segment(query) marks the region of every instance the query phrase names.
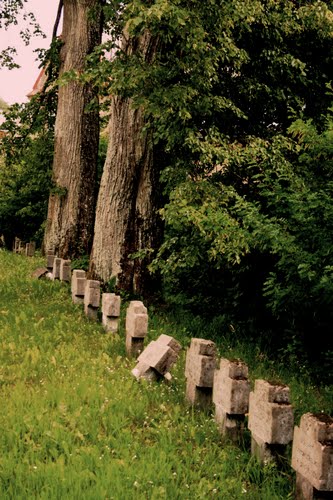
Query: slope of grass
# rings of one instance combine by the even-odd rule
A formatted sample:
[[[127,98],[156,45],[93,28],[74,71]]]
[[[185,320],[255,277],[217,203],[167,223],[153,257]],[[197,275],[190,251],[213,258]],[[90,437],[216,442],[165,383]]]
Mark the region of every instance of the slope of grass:
[[[2,410],[0,416],[0,498],[85,499],[195,499],[211,497],[227,499],[284,499],[292,497],[294,477],[287,463],[284,471],[277,471],[275,466],[260,467],[248,452],[249,434],[240,449],[222,441],[218,433],[211,413],[203,413],[187,407],[184,401],[184,351],[173,372],[174,378],[170,384],[137,383],[130,374],[135,362],[125,358],[123,322],[118,336],[105,335],[101,326],[87,321],[80,307],[71,303],[68,284],[31,279],[31,271],[43,263],[43,259],[29,259],[0,250],[0,402]],[[190,334],[210,339],[204,332],[198,333],[194,325],[170,322],[155,313],[151,317],[149,337],[154,338],[164,332],[174,336],[185,346],[189,344]],[[311,392],[311,409],[319,411],[331,403],[304,383],[300,394]],[[243,354],[240,347],[223,346],[222,342],[219,350],[225,355]],[[266,375],[271,368],[269,364],[261,370],[257,365],[256,375]],[[251,350],[245,352],[251,362]],[[253,363],[259,365],[254,353]],[[303,409],[298,400],[297,409]],[[299,381],[296,391],[303,383]]]

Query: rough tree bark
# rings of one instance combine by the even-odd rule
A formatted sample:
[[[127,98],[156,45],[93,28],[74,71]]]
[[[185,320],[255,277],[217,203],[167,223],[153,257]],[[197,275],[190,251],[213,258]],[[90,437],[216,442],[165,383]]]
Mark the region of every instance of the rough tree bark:
[[[90,252],[93,232],[95,201],[95,183],[99,135],[99,114],[97,109],[85,113],[86,106],[97,97],[94,90],[90,84],[83,85],[76,81],[72,81],[59,87],[57,113],[55,127],[55,146],[53,168],[53,179],[55,187],[50,194],[44,242],[45,250],[53,250],[61,257],[76,257]],[[70,70],[82,71],[85,66],[85,58],[101,41],[102,24],[100,7],[103,2],[99,0],[64,0],[64,10],[62,40],[60,76]]]
[[[132,99],[113,96],[111,104],[109,130],[109,144],[98,196],[93,245],[90,262],[90,271],[93,276],[106,282],[115,276],[117,288],[147,296],[153,293],[154,281],[146,269],[150,259],[149,255],[143,258],[131,258],[131,255],[147,249],[156,249],[159,242],[160,226],[157,210],[159,198],[158,179],[159,175],[157,166],[153,159],[153,143],[150,131],[144,131],[145,120],[143,109],[134,109]],[[156,53],[158,43],[147,33],[135,41],[124,41],[126,52],[139,51],[147,61],[151,61]]]

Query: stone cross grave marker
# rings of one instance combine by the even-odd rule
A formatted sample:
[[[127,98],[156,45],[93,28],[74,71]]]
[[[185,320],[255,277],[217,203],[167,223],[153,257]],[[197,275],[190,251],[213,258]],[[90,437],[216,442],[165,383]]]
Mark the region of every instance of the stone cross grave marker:
[[[129,357],[136,357],[143,351],[144,345],[144,339],[147,334],[148,328],[148,318],[147,309],[141,301],[131,301],[127,309],[126,316],[126,352]]]
[[[277,457],[284,454],[286,445],[292,441],[293,435],[294,416],[292,407],[290,403],[290,394],[289,387],[277,383],[273,383],[263,380],[256,380],[254,391],[250,393],[249,404],[249,417],[248,426],[251,431],[252,437],[251,451],[261,462],[266,463],[272,461],[276,461]]]
[[[117,333],[118,331],[118,327],[120,314],[121,302],[121,297],[113,293],[102,293],[102,323],[106,332]]]
[[[42,268],[37,268],[32,274],[31,276],[36,279],[40,279],[44,277],[45,277],[48,272],[47,268],[45,267],[40,267]]]
[[[26,250],[25,243],[23,241],[19,241],[18,253],[21,253],[19,254],[24,255],[25,253],[25,248]]]
[[[333,498],[333,418],[323,414],[317,414],[307,413],[301,417],[300,426],[294,428],[294,438],[292,452],[292,467],[296,472],[296,500],[305,500]]]
[[[100,303],[100,281],[94,280],[86,280],[84,300],[84,311],[87,317],[92,320],[97,321],[98,319],[98,311]]]
[[[61,258],[56,257],[54,258],[53,267],[53,280],[60,279],[60,272]]]
[[[59,277],[61,281],[70,282],[71,280],[71,261],[69,260],[61,259],[60,268]]]
[[[139,356],[137,359],[137,366],[132,370],[132,374],[138,379],[143,378],[150,381],[154,381],[164,377],[167,381],[171,380],[170,370],[173,365],[177,361],[181,346],[173,337],[163,334],[155,341],[150,342],[144,351]]]
[[[49,272],[49,273],[53,273],[53,269],[55,256],[54,251],[51,250],[47,252],[46,259],[46,266]]]
[[[83,270],[74,270],[72,274],[71,283],[71,288],[72,300],[74,304],[82,304],[84,303],[84,299],[86,282],[86,272]]]
[[[186,398],[189,403],[204,408],[210,406],[212,401],[212,392],[214,373],[216,366],[216,347],[214,342],[208,340],[197,338],[193,338],[186,355],[185,376],[187,380],[186,389]]]
[[[36,243],[34,242],[28,242],[30,243],[26,243],[25,252],[26,256],[29,257],[33,257],[35,253],[36,245]]]
[[[222,434],[234,441],[239,441],[242,436],[244,428],[245,415],[248,411],[250,388],[250,383],[248,379],[248,366],[240,360],[230,360],[223,358],[220,361],[220,368],[215,370],[213,388],[213,402],[215,405],[215,419]]]
[[[21,240],[17,237],[15,237],[14,240],[13,247],[13,251],[14,253],[18,253],[19,252],[19,248]]]

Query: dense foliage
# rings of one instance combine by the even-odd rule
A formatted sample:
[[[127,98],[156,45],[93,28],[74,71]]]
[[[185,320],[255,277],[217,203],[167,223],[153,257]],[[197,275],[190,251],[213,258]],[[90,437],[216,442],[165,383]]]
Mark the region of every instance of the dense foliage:
[[[46,75],[45,82],[42,88],[27,103],[11,105],[4,113],[5,120],[1,125],[2,136],[0,142],[0,234],[4,235],[7,247],[11,247],[12,240],[16,236],[24,240],[34,239],[38,245],[42,243],[50,189],[52,189],[51,174],[53,158],[54,128],[57,104],[57,88],[55,83],[58,76],[60,40],[54,39],[51,44],[50,49],[41,56],[41,66]]]
[[[6,113],[6,121],[1,125],[4,135],[0,142],[0,153],[1,157],[0,170],[0,233],[4,235],[6,244],[10,246],[15,235],[24,240],[35,239],[40,245],[43,235],[43,224],[46,218],[48,197],[50,188],[52,159],[53,155],[53,130],[54,114],[50,111],[55,104],[49,103],[44,107],[41,101],[41,96],[36,96],[33,100],[26,104],[11,106]]]
[[[219,171],[195,181],[188,179],[173,190],[170,200],[163,211],[168,230],[156,263],[162,270],[168,286],[169,298],[190,305],[200,314],[215,313],[227,313],[234,322],[242,323],[245,330],[270,331],[270,342],[277,341],[280,347],[286,347],[293,340],[298,351],[301,345],[314,355],[322,354],[329,357],[327,350],[331,349],[328,332],[333,319],[330,305],[333,299],[332,276],[333,243],[332,122],[330,118],[324,131],[319,134],[312,122],[297,121],[290,128],[291,137],[276,136],[271,140],[252,138],[246,145],[228,144],[223,152],[224,163]]]
[[[329,110],[331,95],[326,89],[332,79],[333,33],[333,14],[330,2],[257,1],[197,2],[159,0],[155,2],[136,0],[128,3],[122,18],[127,36],[132,37],[133,50],[122,53],[111,63],[103,60],[100,66],[99,83],[105,87],[106,74],[111,71],[110,92],[132,97],[136,105],[143,108],[153,130],[156,144],[167,165],[161,175],[168,201],[162,212],[165,222],[165,239],[152,267],[162,272],[168,299],[190,307],[201,314],[224,314],[242,325],[245,331],[263,332],[284,347],[300,352],[300,346],[313,354],[330,349],[326,337],[332,317],[332,237],[331,120]],[[146,64],[135,50],[135,41],[148,30],[160,49],[152,64]],[[96,66],[91,73],[96,78]]]
[[[333,79],[333,19],[332,2],[279,0],[209,1],[166,0],[146,1],[135,0],[127,2],[106,2],[105,15],[110,20],[108,49],[118,52],[112,61],[100,47],[90,59],[90,71],[79,76],[85,81],[93,79],[103,95],[119,95],[133,98],[133,105],[145,110],[148,127],[152,128],[159,165],[165,165],[160,175],[166,202],[162,214],[165,224],[164,244],[156,252],[152,270],[163,275],[166,298],[202,314],[224,314],[233,324],[238,323],[246,334],[262,334],[275,347],[324,358],[329,362],[333,352],[326,339],[332,319],[331,303],[333,298],[332,275],[332,128],[330,83]],[[148,33],[158,52],[148,64],[136,49],[139,38]],[[122,51],[118,44],[121,30],[131,42],[131,50]]]

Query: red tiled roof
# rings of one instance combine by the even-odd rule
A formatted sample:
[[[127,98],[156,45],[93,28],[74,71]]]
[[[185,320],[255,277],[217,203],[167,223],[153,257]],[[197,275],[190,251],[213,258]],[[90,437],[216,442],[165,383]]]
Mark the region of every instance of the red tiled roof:
[[[33,86],[33,88],[27,95],[28,98],[30,98],[37,94],[42,90],[47,78],[44,67],[42,68]]]

